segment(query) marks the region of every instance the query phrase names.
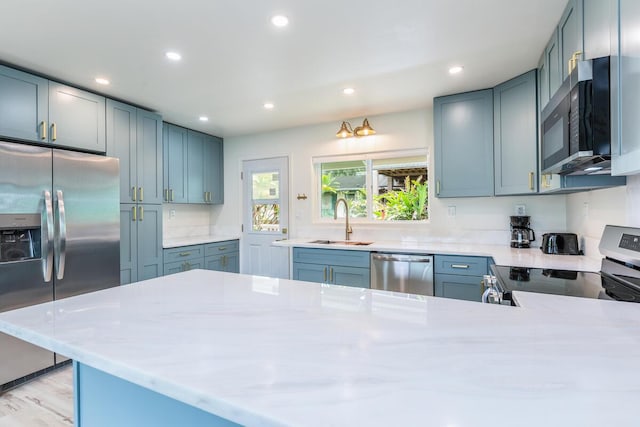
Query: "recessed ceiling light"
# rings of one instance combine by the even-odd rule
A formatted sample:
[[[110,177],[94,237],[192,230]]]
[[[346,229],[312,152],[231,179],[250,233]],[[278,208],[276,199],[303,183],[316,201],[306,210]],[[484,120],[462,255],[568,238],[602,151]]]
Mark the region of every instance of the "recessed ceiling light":
[[[343,89],[343,93],[346,95],[351,95],[355,93],[355,89],[350,87]]]
[[[95,82],[101,85],[109,85],[110,83],[110,81],[108,79],[99,77],[96,77],[95,80]]]
[[[210,119],[206,116],[201,116],[200,115],[199,120],[203,122],[206,122]]]
[[[283,15],[276,15],[271,18],[271,23],[275,26],[280,28],[288,25],[289,21],[287,17]]]
[[[269,102],[265,103],[264,103],[263,107],[268,110],[270,110],[274,108],[276,106],[273,103]]]
[[[463,71],[463,67],[461,66],[451,66],[453,67],[449,68],[449,73],[452,74],[457,74]]]
[[[166,52],[165,56],[169,59],[173,61],[177,61],[181,60],[182,56],[178,53],[173,51],[168,51],[170,52]]]

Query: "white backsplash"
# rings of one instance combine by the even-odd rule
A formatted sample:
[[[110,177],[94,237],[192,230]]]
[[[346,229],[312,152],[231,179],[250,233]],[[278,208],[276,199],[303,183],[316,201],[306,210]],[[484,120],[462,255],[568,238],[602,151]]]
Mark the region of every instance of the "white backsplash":
[[[210,234],[211,224],[210,226],[211,207],[207,205],[169,204],[163,205],[163,240],[175,238],[198,236],[206,235]]]

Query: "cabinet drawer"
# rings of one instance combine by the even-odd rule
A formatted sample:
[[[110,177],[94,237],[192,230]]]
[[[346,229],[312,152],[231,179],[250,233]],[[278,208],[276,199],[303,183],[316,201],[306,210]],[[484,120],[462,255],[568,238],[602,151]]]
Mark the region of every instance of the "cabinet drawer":
[[[172,274],[191,270],[196,269],[204,269],[204,261],[199,259],[196,260],[184,261],[178,261],[164,264],[164,276]]]
[[[475,276],[480,276],[488,274],[488,259],[485,257],[450,256],[436,255],[434,258],[435,268],[435,273]]]
[[[168,263],[180,261],[185,261],[204,258],[204,245],[193,245],[191,246],[186,246],[168,249],[164,249],[164,263]]]
[[[232,252],[239,252],[239,240],[230,240],[228,241],[218,242],[205,245],[204,254],[206,256],[210,256],[222,254],[226,254]]]
[[[366,251],[338,250],[330,249],[300,248],[293,248],[293,262],[299,262],[312,264],[335,265],[353,267],[358,267],[369,268],[370,262],[370,253]]]

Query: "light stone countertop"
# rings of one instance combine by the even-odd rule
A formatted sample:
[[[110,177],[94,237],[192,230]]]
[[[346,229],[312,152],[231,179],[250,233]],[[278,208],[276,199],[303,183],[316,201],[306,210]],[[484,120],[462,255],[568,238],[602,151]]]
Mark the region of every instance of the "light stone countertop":
[[[96,368],[247,426],[285,425],[300,426],[536,426],[638,426],[636,409],[640,396],[640,304],[518,292],[516,296],[522,307],[513,307],[203,270],[194,270],[0,314],[0,329]]]
[[[271,244],[275,246],[303,247],[329,249],[339,249],[368,251],[433,254],[446,255],[479,256],[492,257],[497,265],[503,265],[507,266],[585,271],[600,271],[601,263],[601,258],[594,258],[585,256],[567,255],[554,255],[544,254],[537,246],[525,249],[514,249],[506,245],[497,245],[477,243],[418,242],[414,241],[376,241],[369,245],[363,246],[340,244],[326,244],[310,243],[313,238],[276,241]]]
[[[163,239],[163,248],[166,249],[184,246],[197,245],[202,244],[213,243],[231,240],[237,240],[241,237],[238,236],[224,235],[201,235],[197,236],[192,236]]]

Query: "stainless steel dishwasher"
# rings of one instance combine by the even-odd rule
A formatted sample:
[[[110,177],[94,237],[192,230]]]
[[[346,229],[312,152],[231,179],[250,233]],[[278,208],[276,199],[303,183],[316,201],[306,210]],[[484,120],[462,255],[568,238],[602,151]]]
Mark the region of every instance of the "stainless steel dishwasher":
[[[433,255],[427,255],[398,254],[390,253],[381,253],[371,252],[371,289],[375,289],[434,296],[433,273]]]

